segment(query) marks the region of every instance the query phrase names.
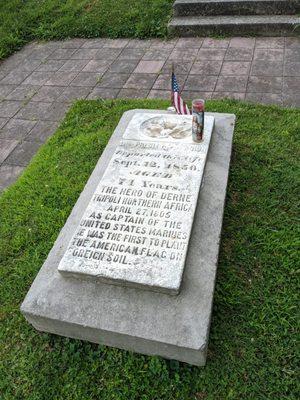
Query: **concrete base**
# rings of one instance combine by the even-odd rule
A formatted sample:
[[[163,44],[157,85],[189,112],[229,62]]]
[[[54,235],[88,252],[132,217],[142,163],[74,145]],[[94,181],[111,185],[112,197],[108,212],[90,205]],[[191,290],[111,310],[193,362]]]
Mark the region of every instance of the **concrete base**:
[[[217,16],[226,15],[230,16],[237,15],[270,15],[268,16],[277,15],[292,15],[297,14],[300,10],[300,0],[175,0],[173,7],[175,17],[176,16]]]
[[[296,15],[268,15],[240,16],[236,15],[230,16],[200,16],[192,17],[188,16],[172,18],[168,25],[168,30],[171,35],[175,36],[188,37],[222,35],[226,35],[249,36],[253,35],[258,36],[298,36],[299,34],[300,17]]]
[[[169,32],[174,35],[181,36],[185,36],[228,35],[247,36],[251,35],[276,36],[282,36],[287,35],[294,36],[299,34],[299,29],[300,19],[298,14],[300,10],[300,0],[175,0],[173,7],[173,17],[168,26]]]
[[[94,191],[95,186],[104,172],[124,130],[137,110],[133,110],[124,114],[109,143],[94,170],[46,260],[31,287],[21,307],[22,312],[30,323],[38,330],[116,347],[145,354],[162,356],[200,366],[205,364],[216,274],[218,254],[231,152],[235,115],[211,113],[215,118],[215,126],[203,180],[203,186],[200,192],[186,262],[181,291],[178,296],[171,296],[166,294],[90,281],[84,281],[62,276],[57,269],[59,263]]]

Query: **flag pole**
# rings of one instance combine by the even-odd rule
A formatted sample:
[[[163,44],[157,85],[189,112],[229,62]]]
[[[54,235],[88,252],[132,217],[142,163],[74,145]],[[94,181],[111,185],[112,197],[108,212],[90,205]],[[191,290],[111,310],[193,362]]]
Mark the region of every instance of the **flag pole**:
[[[174,96],[173,93],[173,76],[175,72],[174,63],[174,61],[172,61],[171,72],[171,103],[172,107],[174,105],[173,96]]]

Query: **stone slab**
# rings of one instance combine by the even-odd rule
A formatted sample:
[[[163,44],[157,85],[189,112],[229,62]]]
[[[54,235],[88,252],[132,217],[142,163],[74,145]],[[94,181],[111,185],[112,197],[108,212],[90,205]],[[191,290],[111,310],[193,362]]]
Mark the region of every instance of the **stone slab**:
[[[199,15],[206,16],[215,16],[226,15],[230,16],[235,15],[273,15],[282,14],[293,15],[300,11],[300,7],[299,0],[221,0],[175,0],[173,7],[175,16],[192,16]]]
[[[240,15],[222,16],[174,16],[170,21],[168,25],[168,30],[169,34],[183,37],[200,36],[212,36],[219,34],[231,36],[235,35],[242,36],[247,36],[258,35],[271,37],[276,36],[297,36],[299,33],[300,16],[296,15]]]
[[[126,285],[173,294],[179,293],[191,229],[214,123],[214,117],[205,116],[204,140],[200,144],[192,141],[192,116],[187,116],[168,114],[159,114],[155,117],[150,113],[136,113],[132,118],[124,134],[95,190],[72,238],[68,248],[59,265],[59,272],[81,278],[97,279],[107,283]]]
[[[95,188],[119,142],[122,134],[136,110],[124,114],[110,141],[101,157],[47,258],[34,281],[21,307],[22,312],[30,323],[38,330],[107,345],[150,355],[158,355],[196,365],[205,365],[206,358],[220,239],[232,143],[235,115],[211,113],[215,118],[215,125],[205,170],[191,235],[181,290],[177,297],[160,293],[85,280],[62,277],[57,268],[73,235],[75,229],[86,208]]]

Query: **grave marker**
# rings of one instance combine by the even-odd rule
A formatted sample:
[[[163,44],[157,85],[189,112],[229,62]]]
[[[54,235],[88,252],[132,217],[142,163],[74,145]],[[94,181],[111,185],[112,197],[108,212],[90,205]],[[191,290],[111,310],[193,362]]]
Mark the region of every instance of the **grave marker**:
[[[200,144],[193,142],[191,132],[192,116],[158,115],[154,118],[152,114],[137,113],[130,122],[101,179],[78,226],[66,252],[59,265],[59,271],[64,274],[99,280],[109,283],[140,287],[172,294],[178,294],[180,287],[194,214],[212,133],[214,118],[206,116],[204,141]],[[172,127],[164,130],[163,136],[150,137],[146,132],[157,135],[163,125]],[[173,139],[172,134],[178,136]]]
[[[190,211],[184,211],[185,219],[179,210],[168,219],[156,216],[152,219],[166,220],[176,225],[170,229],[190,235],[190,239],[175,238],[173,243],[182,243],[183,249],[175,249],[177,255],[186,248],[184,273],[182,274],[184,264],[170,264],[175,277],[176,285],[170,285],[156,280],[159,263],[147,264],[150,278],[145,273],[142,280],[135,282],[134,274],[122,275],[118,285],[111,284],[122,269],[119,262],[113,263],[108,285],[103,278],[103,264],[100,264],[101,278],[86,268],[87,264],[83,260],[83,268],[87,279],[78,279],[80,268],[77,258],[73,268],[69,261],[73,238],[78,239],[80,222],[86,220],[86,213],[91,204],[93,214],[95,196],[117,196],[123,199],[140,199],[137,195],[128,196],[117,193],[98,193],[98,188],[110,187],[119,189],[124,185],[115,185],[114,179],[129,179],[136,165],[127,163],[125,168],[118,168],[121,162],[156,162],[154,154],[169,154],[178,157],[182,155],[189,161],[193,155],[188,135],[180,140],[180,151],[165,153],[176,142],[161,134],[157,148],[157,129],[150,130],[143,125],[150,136],[145,141],[147,145],[140,158],[141,148],[136,143],[134,124],[138,124],[142,114],[161,115],[164,111],[134,110],[125,112],[54,245],[22,304],[21,309],[27,320],[38,330],[116,347],[150,355],[158,355],[196,365],[205,365],[218,256],[235,117],[230,114],[211,114],[215,121],[196,209],[193,213],[204,164],[205,152],[200,157],[196,176],[184,168],[183,180],[177,179],[180,174],[172,179],[134,174],[134,185],[127,185],[125,190],[141,190],[140,184],[145,179],[155,185],[167,183],[174,188],[162,189],[151,185],[149,193],[182,194],[191,195],[191,201],[184,200],[178,204],[192,205]],[[133,207],[128,204],[120,205],[117,201],[100,201],[100,207]],[[136,227],[149,227],[144,221],[125,222],[115,221],[111,222]],[[131,219],[144,217],[115,209],[111,215],[128,215]],[[191,178],[189,189],[182,193],[174,189],[187,183],[187,176]],[[128,233],[137,237],[146,237],[145,242],[151,237],[148,233]],[[144,207],[149,212],[164,211],[163,207]],[[87,218],[104,224],[112,221],[89,217]],[[114,244],[125,243],[123,235],[116,238]],[[171,283],[170,276],[163,271],[163,277]],[[163,163],[157,170],[165,174]],[[99,228],[99,232],[107,233],[111,230]],[[181,283],[179,293],[175,296],[169,295],[178,292],[180,279]],[[159,241],[157,248],[161,251],[163,247]],[[181,132],[174,130],[175,138]],[[132,269],[139,270],[139,263]],[[186,166],[195,165],[187,161]],[[151,157],[144,157],[146,151]],[[169,200],[159,198],[154,201]],[[100,244],[101,237],[95,241]],[[115,178],[109,180],[108,175]],[[113,162],[118,158],[120,162]],[[146,290],[150,288],[158,291]]]

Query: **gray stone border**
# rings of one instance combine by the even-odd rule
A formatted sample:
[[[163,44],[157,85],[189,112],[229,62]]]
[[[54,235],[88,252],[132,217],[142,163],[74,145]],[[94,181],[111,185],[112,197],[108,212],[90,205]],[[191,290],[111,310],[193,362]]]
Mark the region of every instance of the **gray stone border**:
[[[215,118],[215,127],[205,171],[203,185],[198,201],[183,280],[182,287],[179,296],[174,296],[131,288],[62,277],[57,270],[58,264],[93,192],[96,183],[103,174],[107,164],[116,147],[123,132],[134,112],[143,110],[131,110],[124,114],[110,141],[102,155],[47,258],[31,287],[21,307],[22,312],[30,323],[38,330],[90,341],[146,354],[153,354],[198,365],[205,365],[216,274],[220,239],[230,161],[235,115],[212,113]]]

